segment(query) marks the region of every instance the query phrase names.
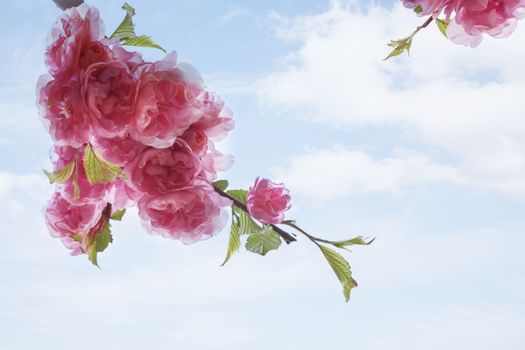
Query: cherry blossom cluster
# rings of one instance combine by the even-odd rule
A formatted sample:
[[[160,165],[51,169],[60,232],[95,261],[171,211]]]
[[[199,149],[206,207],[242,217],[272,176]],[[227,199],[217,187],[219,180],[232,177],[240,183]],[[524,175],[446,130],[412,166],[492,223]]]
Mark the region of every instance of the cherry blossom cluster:
[[[474,47],[480,44],[483,34],[487,34],[491,36],[499,38],[509,36],[515,29],[517,25],[517,20],[525,17],[525,0],[402,0],[404,5],[415,10],[420,16],[433,16],[435,19],[443,13],[447,24],[446,33],[447,37],[453,42],[459,44]]]
[[[60,238],[73,255],[90,253],[97,241],[97,236],[108,230],[110,218],[119,217],[125,207],[137,206],[144,225],[150,232],[189,243],[208,238],[222,230],[229,218],[223,208],[233,203],[215,191],[213,185],[219,171],[225,170],[232,164],[232,158],[217,151],[214,142],[226,136],[234,125],[231,114],[219,97],[206,89],[197,71],[189,65],[178,63],[174,52],[157,62],[146,62],[139,53],[123,49],[118,38],[106,38],[98,10],[84,4],[64,12],[52,29],[45,58],[50,73],[39,78],[37,93],[40,115],[54,142],[51,156],[54,169],[48,175],[51,181],[57,183],[55,192],[44,213],[51,235]]]
[[[37,86],[37,100],[41,117],[53,140],[51,156],[53,171],[44,171],[51,182],[56,184],[55,191],[45,210],[45,218],[51,235],[60,239],[73,255],[85,254],[93,264],[98,265],[97,254],[105,250],[112,241],[111,220],[121,220],[127,207],[136,207],[146,231],[188,244],[209,238],[222,230],[230,218],[231,225],[227,251],[223,266],[241,247],[241,240],[244,235],[246,250],[263,256],[279,248],[282,242],[290,243],[296,241],[298,232],[318,247],[340,282],[346,301],[357,284],[353,277],[349,263],[335,249],[347,250],[349,246],[368,245],[373,242],[360,236],[349,239],[333,241],[313,236],[297,225],[295,220],[285,219],[285,213],[291,208],[291,196],[284,184],[258,177],[249,189],[229,189],[228,180],[217,179],[218,172],[229,169],[233,158],[216,150],[216,141],[225,137],[234,126],[231,113],[220,98],[206,88],[197,70],[188,64],[178,63],[175,53],[168,54],[160,61],[148,62],[137,52],[125,50],[123,46],[136,46],[163,49],[146,35],[136,35],[132,18],[136,10],[126,2],[122,7],[126,14],[122,22],[109,37],[105,36],[98,10],[85,4],[65,11],[52,29],[45,57],[49,73],[39,78]],[[288,233],[282,226],[295,230]],[[225,207],[230,207],[231,216],[226,212]]]

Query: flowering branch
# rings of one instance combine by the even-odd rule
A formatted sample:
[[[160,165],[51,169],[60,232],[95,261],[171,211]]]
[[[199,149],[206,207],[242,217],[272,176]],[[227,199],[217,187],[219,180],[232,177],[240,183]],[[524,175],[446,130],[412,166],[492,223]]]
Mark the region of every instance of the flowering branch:
[[[285,212],[291,208],[291,195],[284,185],[257,178],[251,189],[228,189],[228,180],[217,180],[218,172],[226,170],[229,157],[215,149],[215,141],[225,136],[235,126],[231,114],[220,98],[207,88],[194,68],[177,62],[175,53],[170,53],[160,61],[148,62],[137,52],[127,50],[122,46],[147,47],[165,50],[148,36],[136,34],[133,21],[135,9],[126,2],[122,7],[126,13],[121,23],[109,37],[105,35],[98,11],[79,0],[53,0],[62,9],[67,9],[53,27],[50,43],[46,51],[48,74],[41,77],[38,83],[38,101],[42,118],[55,142],[53,149],[53,170],[45,172],[50,182],[56,184],[56,190],[44,213],[50,233],[60,239],[73,255],[85,255],[98,267],[98,255],[112,243],[111,220],[121,220],[127,208],[135,206],[146,229],[152,233],[189,244],[212,237],[224,229],[225,207],[232,209],[231,226],[227,253],[223,265],[241,248],[241,237],[246,237],[245,250],[263,256],[279,248],[284,240],[288,244],[297,240],[296,234],[283,230],[279,225],[286,225],[303,234],[318,247],[342,284],[345,300],[349,299],[351,289],[357,286],[347,261],[332,248],[346,249],[351,245],[366,245],[370,243],[361,237],[340,241],[330,241],[310,235],[291,220],[285,220]]]

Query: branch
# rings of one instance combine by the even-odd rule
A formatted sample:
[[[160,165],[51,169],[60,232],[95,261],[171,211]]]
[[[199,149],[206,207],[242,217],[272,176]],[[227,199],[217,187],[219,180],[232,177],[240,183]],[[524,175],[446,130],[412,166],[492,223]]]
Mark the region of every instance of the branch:
[[[54,3],[62,10],[66,10],[66,9],[78,6],[84,2],[83,0],[53,0]]]
[[[215,191],[220,195],[233,201],[233,204],[240,209],[248,213],[249,215],[249,212],[245,204],[244,204],[236,199],[225,192],[214,186]],[[279,227],[275,225],[271,224],[273,225],[270,225],[274,231],[278,233],[280,237],[282,237],[287,244],[296,241],[296,238],[291,234],[285,231]]]

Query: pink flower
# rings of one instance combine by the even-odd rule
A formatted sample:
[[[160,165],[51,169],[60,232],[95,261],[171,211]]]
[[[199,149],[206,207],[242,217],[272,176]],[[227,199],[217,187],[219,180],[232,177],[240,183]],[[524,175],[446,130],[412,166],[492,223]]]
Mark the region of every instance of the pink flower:
[[[257,178],[253,187],[250,188],[247,199],[247,207],[252,217],[265,224],[277,224],[282,222],[284,218],[284,212],[291,208],[289,191],[285,188],[283,184],[276,184],[267,179],[261,179]]]
[[[87,141],[90,134],[90,130],[80,90],[80,85],[78,82],[59,79],[51,81],[49,76],[41,76],[37,86],[39,104],[41,108],[40,113],[54,141],[59,145],[63,146],[67,145],[75,147],[79,147]]]
[[[85,238],[91,229],[95,227],[101,218],[103,209],[107,203],[101,202],[86,204],[74,205],[64,198],[57,191],[53,196],[45,211],[45,218],[51,235],[61,239],[64,245],[71,250],[71,255],[77,255],[86,253]]]
[[[178,140],[174,145],[169,148],[149,148],[143,151],[138,157],[136,161],[128,165],[125,170],[134,187],[141,192],[151,194],[164,194],[188,186],[195,180],[201,169],[199,159],[193,154],[191,150],[184,141]]]
[[[142,151],[148,147],[126,136],[124,137],[105,138],[103,137],[95,137],[91,139],[91,144],[98,154],[105,160],[115,165],[123,167],[127,166],[130,162],[134,161]]]
[[[152,147],[162,148],[171,146],[177,137],[181,135],[198,117],[197,110],[194,105],[196,97],[201,93],[203,87],[193,80],[187,77],[185,71],[177,67],[175,54],[171,53],[163,60],[153,64],[142,65],[137,69],[138,79],[134,113],[130,127],[131,136],[136,140]]]
[[[140,217],[148,230],[152,233],[157,233],[165,237],[180,240],[186,244],[192,243],[209,238],[223,229],[227,221],[227,213],[221,208],[229,206],[232,202],[216,193],[210,184],[201,182],[195,185],[183,188],[170,193],[158,196],[146,195],[138,203]]]
[[[422,12],[418,15],[423,16],[431,15],[435,17],[439,16],[441,12],[444,12],[446,20],[451,20],[447,30],[447,36],[453,43],[474,47],[480,44],[482,40],[482,34],[485,33],[498,38],[509,36],[515,29],[517,20],[521,18],[525,15],[525,0],[402,0],[404,5],[409,8],[414,8],[421,6]],[[454,18],[451,17],[455,14]]]
[[[96,63],[91,65],[84,74],[82,89],[87,111],[89,115],[94,135],[111,138],[117,136],[123,137],[131,118],[132,108],[132,101],[135,88],[135,82],[134,78],[126,64],[116,61],[105,63]]]
[[[46,62],[49,67],[50,73],[55,77],[59,76],[64,78],[78,77],[81,70],[86,68],[92,63],[108,60],[110,54],[110,50],[99,42],[103,37],[103,27],[98,10],[83,3],[82,5],[66,10],[58,20],[52,30],[49,37],[50,44],[47,49],[46,56]]]
[[[506,37],[510,35],[515,30],[517,23],[517,19],[523,18],[525,7],[525,0],[457,0],[454,7],[456,14],[455,19],[451,22],[447,30],[447,35],[450,40],[456,43],[474,47],[478,45],[482,39],[482,34],[485,33],[497,38]]]
[[[52,159],[55,170],[61,169],[73,160],[77,159],[76,173],[77,173],[76,177],[79,191],[79,196],[75,198],[75,188],[74,184],[75,176],[75,172],[65,184],[58,185],[58,190],[59,189],[63,198],[74,204],[89,203],[97,203],[105,200],[109,190],[111,189],[111,184],[107,183],[91,184],[88,180],[85,173],[83,165],[83,157],[84,147],[79,148],[75,148],[67,146],[61,147],[56,145]]]

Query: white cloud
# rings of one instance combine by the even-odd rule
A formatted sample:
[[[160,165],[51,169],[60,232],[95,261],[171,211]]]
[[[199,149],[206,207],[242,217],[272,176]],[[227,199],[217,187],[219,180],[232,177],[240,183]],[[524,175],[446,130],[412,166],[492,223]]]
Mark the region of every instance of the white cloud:
[[[288,164],[274,168],[274,172],[277,178],[281,179],[295,192],[306,196],[313,201],[323,201],[371,193],[384,192],[397,193],[413,186],[422,185],[434,182],[446,181],[459,182],[460,178],[454,169],[434,162],[426,154],[413,152],[399,151],[392,157],[380,159],[375,159],[365,152],[348,150],[342,147],[336,147],[332,149],[312,151],[292,158]]]
[[[259,101],[267,108],[325,125],[341,128],[358,125],[369,125],[377,128],[394,126],[402,129],[410,140],[419,142],[423,147],[436,147],[456,161],[451,165],[472,184],[493,191],[525,197],[525,98],[525,76],[522,67],[525,56],[525,31],[522,26],[512,37],[504,40],[486,39],[478,49],[469,49],[454,45],[443,38],[436,28],[430,27],[419,34],[415,40],[411,58],[403,57],[386,62],[380,61],[387,53],[386,43],[393,38],[401,37],[412,30],[421,20],[399,4],[391,10],[371,5],[365,13],[353,8],[344,8],[336,1],[330,10],[318,15],[289,18],[275,16],[279,21],[275,35],[285,40],[297,40],[301,47],[287,55],[282,71],[272,73],[257,83]]]

